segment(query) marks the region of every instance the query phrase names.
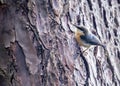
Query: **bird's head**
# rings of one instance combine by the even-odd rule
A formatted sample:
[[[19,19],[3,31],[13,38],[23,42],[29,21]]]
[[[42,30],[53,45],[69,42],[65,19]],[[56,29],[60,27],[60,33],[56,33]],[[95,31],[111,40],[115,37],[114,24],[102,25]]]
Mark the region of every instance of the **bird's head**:
[[[88,32],[87,28],[83,27],[85,26],[80,26],[73,24],[72,25],[76,27],[77,31],[81,31],[85,34],[88,34]]]

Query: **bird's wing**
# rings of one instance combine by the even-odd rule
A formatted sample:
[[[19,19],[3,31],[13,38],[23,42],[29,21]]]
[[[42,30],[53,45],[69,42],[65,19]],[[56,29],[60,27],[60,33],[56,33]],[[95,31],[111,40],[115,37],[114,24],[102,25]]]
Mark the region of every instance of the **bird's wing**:
[[[79,37],[85,42],[91,45],[99,45],[100,43],[100,42],[94,35],[90,34],[87,35]]]

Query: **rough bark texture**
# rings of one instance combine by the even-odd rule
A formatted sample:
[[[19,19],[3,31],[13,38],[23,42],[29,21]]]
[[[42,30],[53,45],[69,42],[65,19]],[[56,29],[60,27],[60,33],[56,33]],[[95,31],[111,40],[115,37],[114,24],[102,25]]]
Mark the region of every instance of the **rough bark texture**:
[[[119,86],[120,84],[120,24],[120,0],[0,0],[0,86],[60,86]],[[74,32],[75,28],[70,24],[72,23],[78,25],[83,25],[92,33],[96,35],[107,48],[106,53],[101,47],[93,46],[88,49],[85,53],[80,53],[86,48],[79,46],[74,37]]]

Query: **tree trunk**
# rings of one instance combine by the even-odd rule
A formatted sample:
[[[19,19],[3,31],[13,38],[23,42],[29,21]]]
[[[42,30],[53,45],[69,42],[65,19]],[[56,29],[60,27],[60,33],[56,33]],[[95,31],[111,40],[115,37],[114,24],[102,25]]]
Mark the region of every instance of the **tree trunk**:
[[[0,0],[0,86],[119,86],[120,84],[120,42],[120,25],[119,27],[120,21],[120,0]],[[78,25],[82,25],[86,27],[89,31],[97,36],[106,47],[106,52],[102,47],[94,46],[90,47],[87,51],[83,52],[85,48],[83,46],[79,46],[74,37],[75,27],[71,23]]]

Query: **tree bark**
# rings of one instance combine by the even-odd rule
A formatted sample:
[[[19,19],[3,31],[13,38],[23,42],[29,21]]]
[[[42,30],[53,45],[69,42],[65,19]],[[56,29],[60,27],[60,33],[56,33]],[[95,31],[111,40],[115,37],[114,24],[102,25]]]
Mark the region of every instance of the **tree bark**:
[[[120,27],[120,0],[0,0],[0,86],[119,86],[120,84],[120,42],[120,31],[119,33]],[[85,49],[83,46],[79,46],[74,37],[75,27],[71,23],[78,25],[82,25],[86,27],[91,33],[95,34],[106,47],[106,51],[101,47],[96,46],[92,46],[84,53],[81,52]]]

